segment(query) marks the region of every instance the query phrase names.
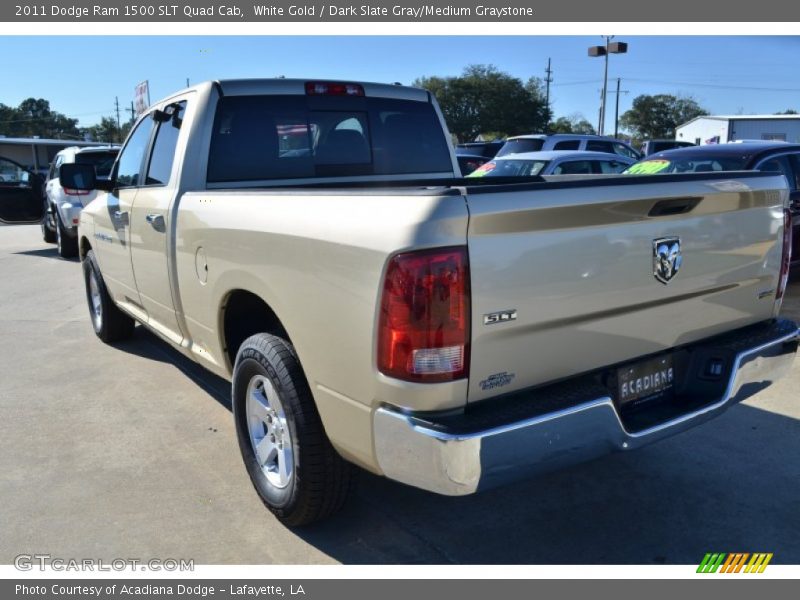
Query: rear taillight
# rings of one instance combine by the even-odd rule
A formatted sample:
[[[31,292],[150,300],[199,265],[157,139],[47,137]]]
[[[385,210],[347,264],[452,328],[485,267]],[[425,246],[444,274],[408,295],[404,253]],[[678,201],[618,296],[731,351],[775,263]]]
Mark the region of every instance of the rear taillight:
[[[69,188],[63,188],[64,193],[69,196],[84,196],[89,194],[89,190],[81,190]]]
[[[358,84],[331,82],[306,82],[305,89],[307,95],[322,95],[345,96],[365,96],[363,86]]]
[[[467,377],[469,365],[470,300],[468,257],[466,247],[451,247],[400,254],[391,259],[387,268],[381,301],[377,360],[379,371],[388,376],[414,382],[441,382]]]
[[[782,256],[779,280],[776,295],[776,300],[781,300],[785,292],[788,282],[791,261],[792,243],[792,216],[789,209],[784,209],[784,220],[783,239]]]

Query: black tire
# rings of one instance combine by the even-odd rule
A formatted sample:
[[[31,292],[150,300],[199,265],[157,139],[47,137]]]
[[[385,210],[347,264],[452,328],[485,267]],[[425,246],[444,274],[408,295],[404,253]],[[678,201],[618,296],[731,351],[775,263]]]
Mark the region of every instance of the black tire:
[[[121,311],[114,303],[108,293],[92,250],[89,250],[83,260],[82,265],[86,290],[86,295],[93,328],[97,336],[104,342],[109,343],[123,340],[129,338],[133,334],[135,326],[135,320]],[[97,307],[93,296],[96,291]],[[94,291],[92,284],[93,278],[96,288]]]
[[[292,346],[285,340],[269,334],[257,334],[244,341],[237,354],[232,381],[232,399],[234,419],[241,453],[248,473],[255,488],[267,508],[286,526],[302,526],[327,518],[340,510],[345,503],[353,486],[354,476],[353,467],[336,452],[326,435],[308,384]],[[248,424],[247,396],[252,382],[268,380],[277,396],[290,434],[293,472],[284,487],[279,487],[270,480],[257,459]]]
[[[70,236],[67,232],[57,211],[55,212],[56,228],[56,237],[57,249],[59,256],[66,259],[76,257],[78,254],[78,239]]]
[[[50,207],[46,203],[46,209],[41,224],[43,241],[47,243],[56,243],[57,239],[57,235],[55,227],[54,217],[54,213],[52,213]]]

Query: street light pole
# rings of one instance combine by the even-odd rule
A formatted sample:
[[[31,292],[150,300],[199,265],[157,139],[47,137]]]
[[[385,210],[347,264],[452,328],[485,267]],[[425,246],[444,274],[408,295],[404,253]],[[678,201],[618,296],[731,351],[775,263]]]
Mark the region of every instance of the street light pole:
[[[602,91],[600,125],[598,133],[600,136],[604,135],[604,131],[606,116],[607,89],[608,75],[608,66],[609,56],[608,47],[610,40],[613,36],[606,36],[606,41],[604,57],[604,79]]]
[[[610,54],[619,54],[627,52],[627,43],[621,42],[610,42],[616,36],[604,36],[606,41],[605,46],[596,46],[588,48],[588,53],[590,57],[598,57],[603,56],[605,60],[604,69],[604,76],[601,101],[600,114],[600,121],[598,129],[599,135],[603,135],[604,131],[606,112],[607,89],[608,79],[608,63]]]

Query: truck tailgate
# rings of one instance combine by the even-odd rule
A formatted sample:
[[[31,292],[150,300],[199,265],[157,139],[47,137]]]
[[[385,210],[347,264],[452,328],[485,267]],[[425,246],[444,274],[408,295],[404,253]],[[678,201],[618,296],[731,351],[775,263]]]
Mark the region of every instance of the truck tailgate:
[[[701,177],[693,176],[628,177],[535,184],[523,191],[506,186],[466,189],[470,218],[468,238],[472,293],[472,337],[469,398],[472,402],[635,359],[773,317],[782,246],[783,210],[788,194],[784,177],[752,172]],[[671,279],[667,271],[659,273],[666,283],[655,277],[654,241],[664,239],[674,256],[678,239],[682,261]]]

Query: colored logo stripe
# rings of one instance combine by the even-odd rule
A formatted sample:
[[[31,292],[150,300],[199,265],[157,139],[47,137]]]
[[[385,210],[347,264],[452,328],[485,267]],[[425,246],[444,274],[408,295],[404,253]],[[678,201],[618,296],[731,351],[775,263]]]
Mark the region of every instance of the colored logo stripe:
[[[704,557],[697,570],[698,573],[715,573],[726,556],[726,553],[707,553]]]
[[[696,573],[763,573],[773,556],[773,553],[724,553],[706,553],[703,559],[697,569]]]

